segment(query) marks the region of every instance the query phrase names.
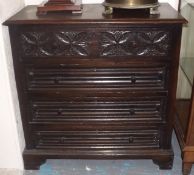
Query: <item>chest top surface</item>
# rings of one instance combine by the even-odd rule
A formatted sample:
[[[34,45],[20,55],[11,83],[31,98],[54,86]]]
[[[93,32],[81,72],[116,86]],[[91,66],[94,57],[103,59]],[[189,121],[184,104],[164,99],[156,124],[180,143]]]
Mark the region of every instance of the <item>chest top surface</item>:
[[[170,24],[175,23],[185,23],[186,21],[179,13],[168,4],[166,3],[161,3],[159,9],[160,14],[158,15],[151,15],[148,13],[143,13],[137,10],[120,11],[111,15],[103,15],[104,10],[104,6],[100,4],[84,4],[83,7],[83,12],[81,15],[68,13],[52,13],[45,15],[39,16],[36,14],[37,10],[37,6],[28,6],[23,9],[4,23],[4,25],[23,24],[80,24],[78,23],[82,24],[89,23],[87,24],[96,23],[107,23],[130,24],[159,23],[157,24],[168,23]]]

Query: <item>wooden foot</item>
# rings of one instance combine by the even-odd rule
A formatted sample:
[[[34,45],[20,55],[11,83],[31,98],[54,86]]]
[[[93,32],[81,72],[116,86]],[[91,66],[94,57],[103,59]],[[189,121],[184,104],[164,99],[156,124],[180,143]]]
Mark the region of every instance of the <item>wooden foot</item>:
[[[182,170],[183,175],[189,175],[191,171],[192,167],[192,163],[184,163],[183,161]]]
[[[46,161],[46,159],[40,158],[36,156],[25,156],[23,157],[24,161],[24,164],[25,170],[39,170],[41,165],[45,163]]]
[[[154,159],[153,158],[153,162],[157,165],[158,165],[161,170],[167,170],[172,169],[173,163],[173,155],[172,157],[160,158],[156,159],[158,158]]]

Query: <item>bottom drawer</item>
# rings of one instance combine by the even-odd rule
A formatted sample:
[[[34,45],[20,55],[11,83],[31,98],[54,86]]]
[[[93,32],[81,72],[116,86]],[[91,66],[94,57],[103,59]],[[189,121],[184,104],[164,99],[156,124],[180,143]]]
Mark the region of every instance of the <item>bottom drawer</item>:
[[[159,148],[159,142],[160,138],[158,130],[126,130],[124,131],[41,131],[35,132],[36,142],[36,148],[39,149],[43,149],[47,148],[50,149],[54,148],[71,149],[120,149],[143,148]]]

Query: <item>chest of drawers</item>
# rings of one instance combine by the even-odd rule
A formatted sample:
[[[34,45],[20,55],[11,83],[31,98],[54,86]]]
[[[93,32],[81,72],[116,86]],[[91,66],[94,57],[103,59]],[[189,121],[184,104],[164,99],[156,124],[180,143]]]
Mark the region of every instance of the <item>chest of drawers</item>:
[[[183,18],[167,4],[162,4],[159,9],[161,15],[151,15],[138,13],[122,12],[107,16],[103,16],[104,8],[100,5],[84,5],[83,15],[60,14],[49,14],[45,16],[36,17],[36,6],[27,7],[4,23],[9,26],[15,73],[26,144],[23,156],[26,169],[37,169],[47,159],[79,158],[100,159],[152,159],[163,169],[171,168],[173,160],[173,154],[171,146],[173,107],[175,100],[180,43]]]

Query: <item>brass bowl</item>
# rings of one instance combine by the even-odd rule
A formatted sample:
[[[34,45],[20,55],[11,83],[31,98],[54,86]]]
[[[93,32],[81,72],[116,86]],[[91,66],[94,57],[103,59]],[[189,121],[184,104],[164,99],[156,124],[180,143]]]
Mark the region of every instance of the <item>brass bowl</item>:
[[[134,9],[149,8],[154,8],[159,6],[158,0],[105,0],[105,2],[103,3],[105,7],[117,8],[130,9]]]

